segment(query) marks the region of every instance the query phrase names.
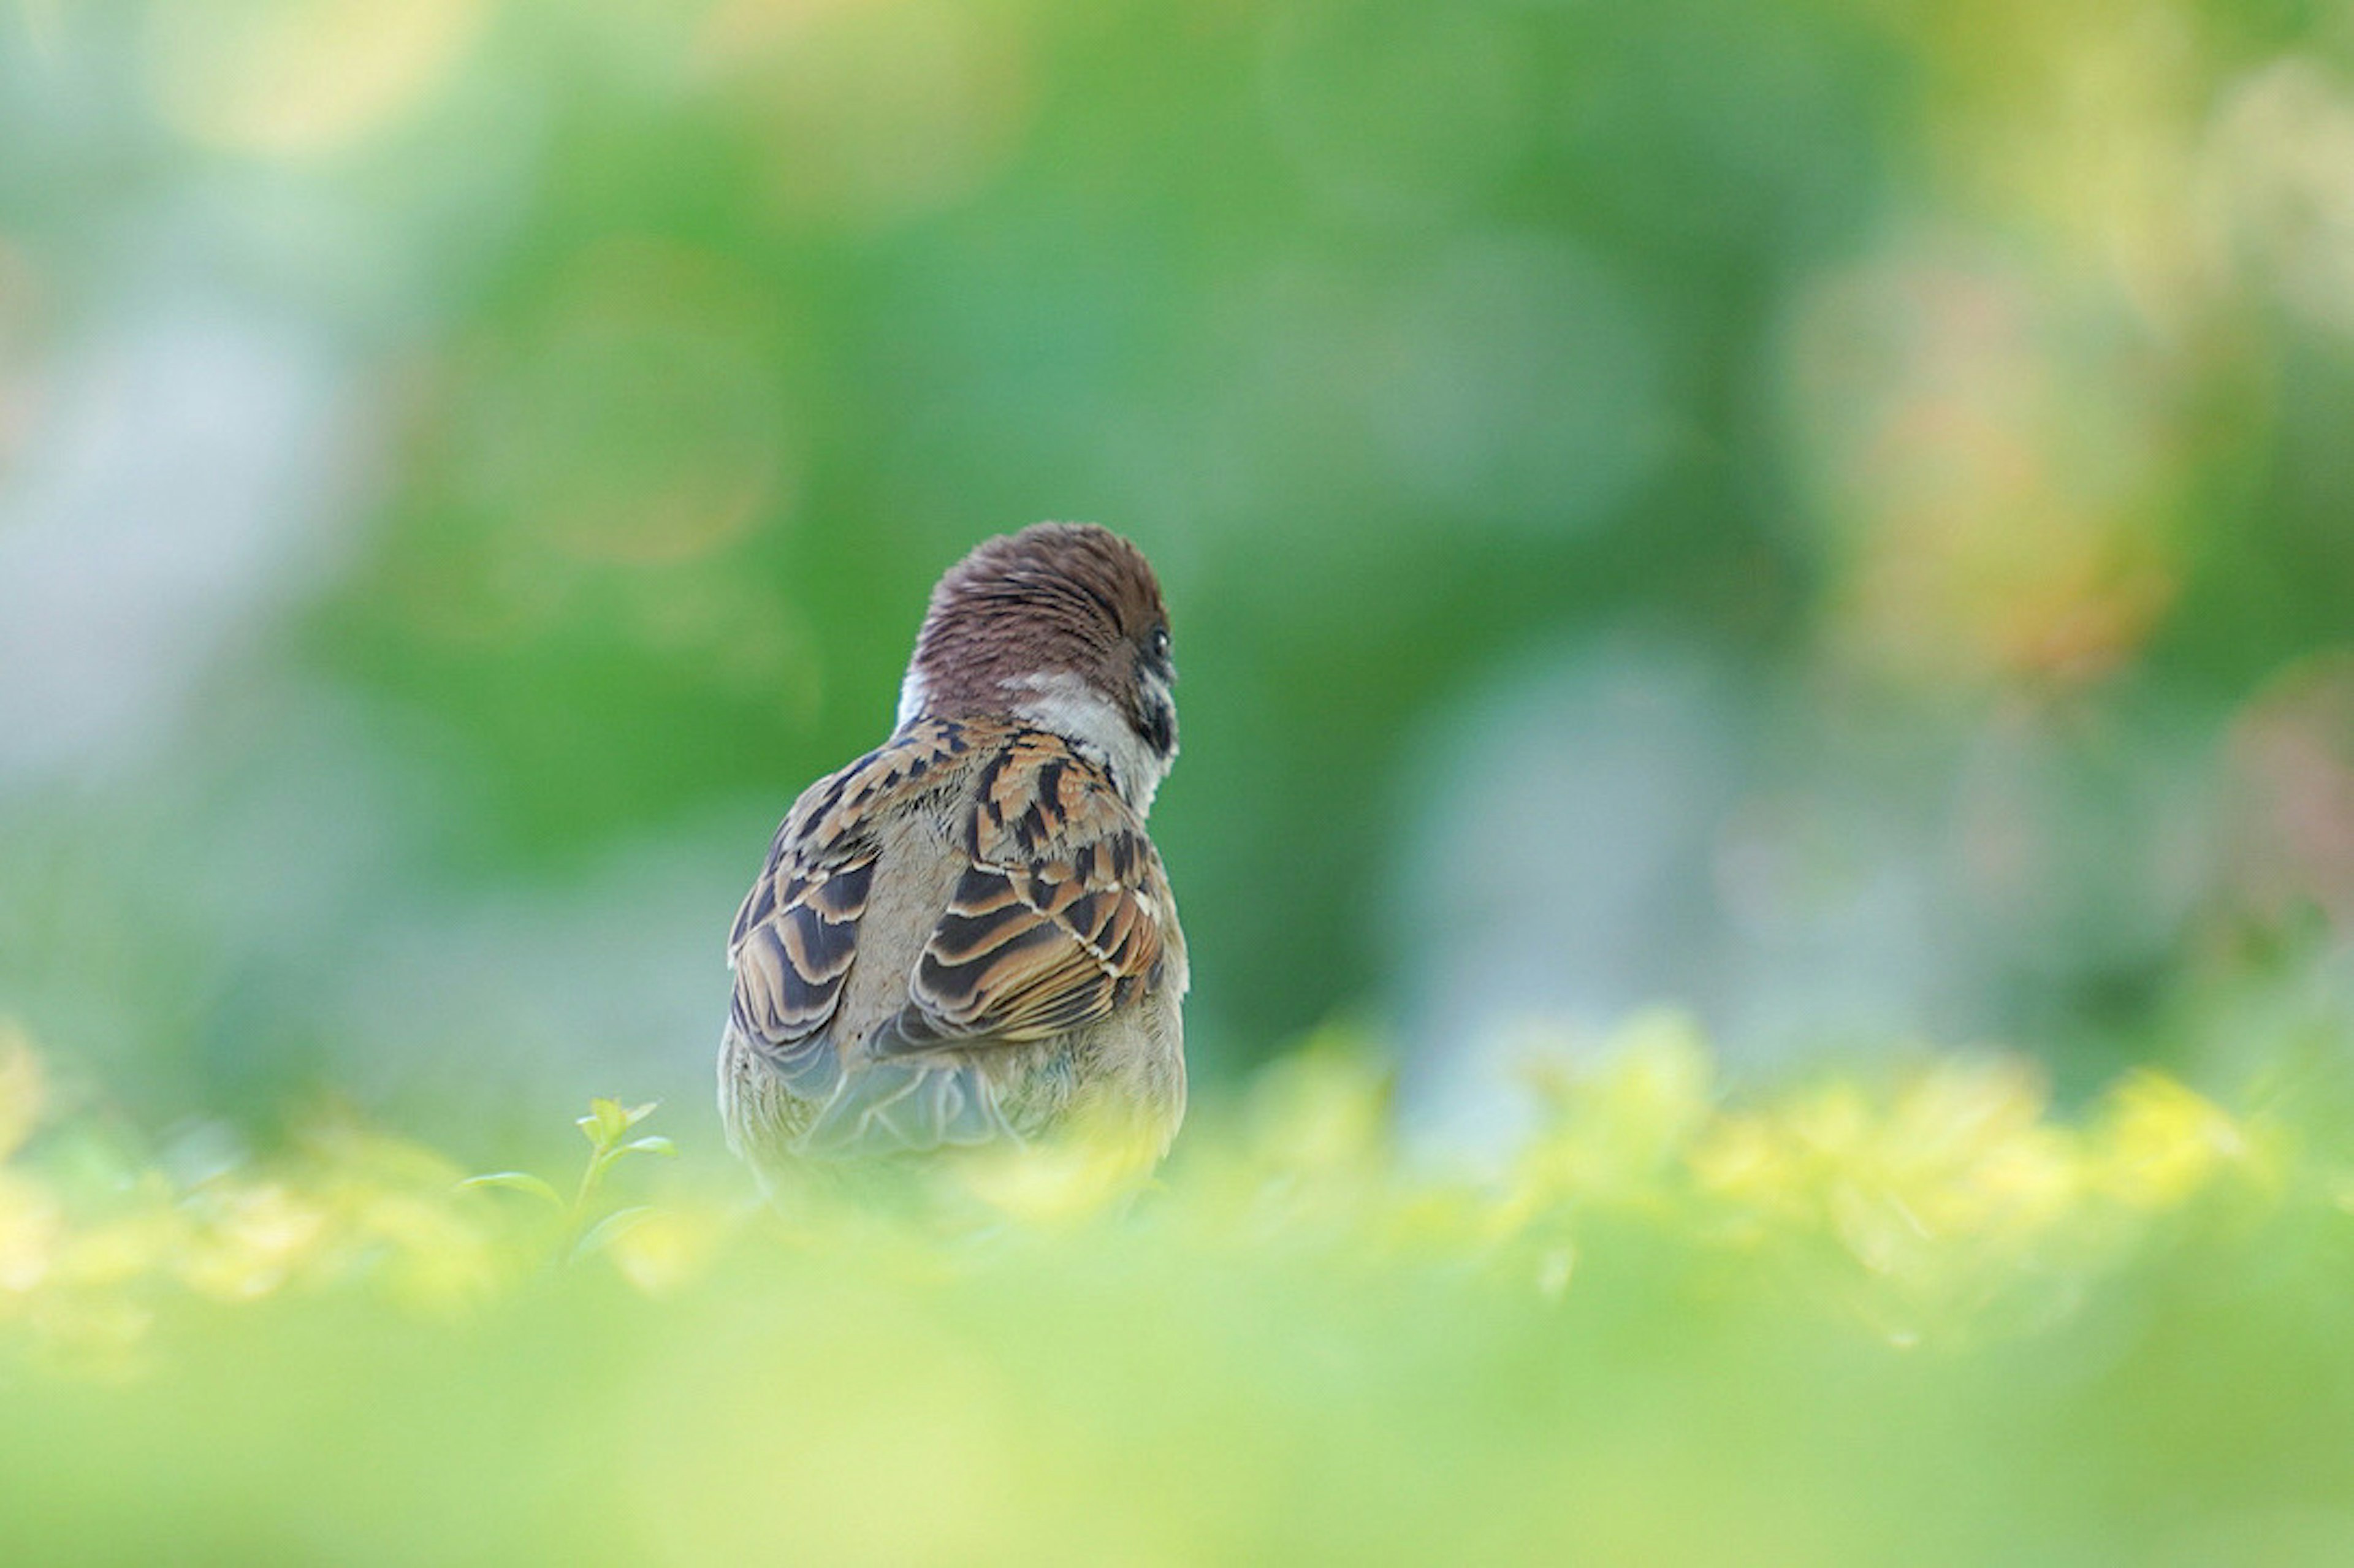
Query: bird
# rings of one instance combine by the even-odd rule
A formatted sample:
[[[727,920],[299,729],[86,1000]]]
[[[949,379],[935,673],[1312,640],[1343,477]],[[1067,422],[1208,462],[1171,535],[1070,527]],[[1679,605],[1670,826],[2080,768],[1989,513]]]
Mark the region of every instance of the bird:
[[[902,683],[894,731],[881,746],[808,787],[784,817],[727,938],[734,987],[718,1059],[719,1104],[729,1143],[771,1194],[811,1171],[929,1163],[971,1149],[1014,1150],[1087,1140],[1124,1150],[1147,1172],[1168,1152],[1187,1102],[1181,1007],[1191,980],[1172,891],[1146,818],[1179,750],[1169,617],[1154,570],[1135,545],[1097,524],[1042,523],[979,544],[934,588]]]

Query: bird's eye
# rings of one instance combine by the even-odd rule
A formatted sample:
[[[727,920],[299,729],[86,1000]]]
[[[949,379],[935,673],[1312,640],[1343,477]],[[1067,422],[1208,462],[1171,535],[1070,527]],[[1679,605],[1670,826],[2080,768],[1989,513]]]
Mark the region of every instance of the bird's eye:
[[[1170,633],[1164,626],[1155,626],[1150,634],[1150,646],[1154,656],[1164,659],[1169,656],[1172,647]]]

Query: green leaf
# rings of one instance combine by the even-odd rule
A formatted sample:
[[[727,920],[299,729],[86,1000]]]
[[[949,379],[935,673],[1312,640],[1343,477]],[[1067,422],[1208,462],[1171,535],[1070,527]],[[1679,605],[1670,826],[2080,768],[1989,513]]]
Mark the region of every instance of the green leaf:
[[[589,1114],[576,1119],[576,1123],[593,1147],[601,1150],[609,1148],[620,1140],[631,1125],[629,1112],[616,1100],[601,1097],[592,1098]]]
[[[566,1201],[548,1182],[535,1175],[521,1171],[508,1171],[477,1175],[464,1179],[457,1184],[461,1189],[499,1189],[521,1192],[541,1199],[558,1210],[566,1208]]]
[[[659,1100],[627,1107],[611,1097],[599,1097],[592,1098],[589,1115],[576,1118],[576,1123],[595,1148],[600,1150],[611,1149],[636,1125],[659,1107]]]
[[[654,1213],[652,1205],[634,1205],[614,1211],[584,1234],[573,1248],[570,1256],[574,1262],[595,1254]]]

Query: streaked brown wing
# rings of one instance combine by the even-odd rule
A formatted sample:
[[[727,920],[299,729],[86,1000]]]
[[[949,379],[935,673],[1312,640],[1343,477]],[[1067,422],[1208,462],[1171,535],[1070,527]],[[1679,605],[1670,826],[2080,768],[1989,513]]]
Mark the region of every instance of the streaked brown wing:
[[[729,958],[735,975],[730,1014],[733,1028],[779,1072],[793,1093],[814,1099],[832,1096],[841,1081],[841,1063],[825,1032],[856,959],[858,925],[865,911],[879,849],[875,824],[903,794],[924,788],[931,776],[971,747],[962,725],[938,719],[911,727],[875,751],[811,786],[796,803],[775,836],[764,868],[740,908],[730,937]]]
[[[949,1044],[1021,1043],[1047,1039],[1104,1017],[1134,991],[1160,983],[1163,938],[1157,910],[1167,904],[1159,859],[1137,817],[1102,772],[1054,735],[1025,731],[984,768],[967,843],[974,863],[963,874],[911,977],[909,1005],[872,1045],[876,1056],[901,1054]]]

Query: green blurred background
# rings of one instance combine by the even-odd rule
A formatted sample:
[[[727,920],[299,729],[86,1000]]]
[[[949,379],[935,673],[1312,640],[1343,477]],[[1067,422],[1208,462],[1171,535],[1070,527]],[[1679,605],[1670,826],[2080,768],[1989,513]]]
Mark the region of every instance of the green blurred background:
[[[1185,754],[1155,817],[1193,945],[1195,1070],[1210,1093],[1323,1020],[1367,1021],[1397,1047],[1417,1134],[1477,1148],[1509,1127],[1514,1043],[1676,1001],[1752,1065],[1894,1039],[2014,1044],[2082,1084],[2131,1054],[2196,1054],[2206,999],[2258,972],[2344,994],[2354,866],[2354,37],[2346,10],[2276,0],[1214,1],[1169,7],[1016,0],[7,0],[0,5],[0,996],[56,1061],[143,1119],[258,1122],[330,1088],[463,1146],[569,1110],[590,1087],[702,1105],[724,997],[721,937],[775,821],[802,784],[880,739],[928,583],[977,539],[1044,517],[1097,519],[1136,537],[1161,566],[1176,620]]]

